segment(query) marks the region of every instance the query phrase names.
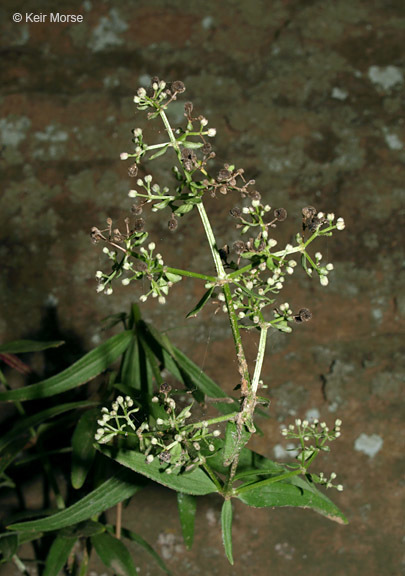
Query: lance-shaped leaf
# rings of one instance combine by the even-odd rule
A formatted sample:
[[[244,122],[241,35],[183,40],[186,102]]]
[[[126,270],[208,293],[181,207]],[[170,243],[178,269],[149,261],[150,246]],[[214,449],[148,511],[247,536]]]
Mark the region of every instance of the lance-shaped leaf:
[[[114,571],[114,574],[121,576],[137,576],[137,571],[130,553],[122,541],[119,540],[107,532],[105,532],[91,538],[91,541],[98,555],[104,564],[107,567]]]
[[[27,436],[31,428],[36,426],[51,418],[53,418],[71,410],[93,406],[95,403],[88,401],[81,402],[73,402],[54,406],[25,418],[20,419],[0,440],[0,452],[11,443],[15,441],[20,435]]]
[[[37,352],[52,348],[58,347],[64,344],[64,341],[56,341],[40,342],[28,340],[20,340],[0,345],[0,353],[4,353],[17,354],[24,353]]]
[[[196,497],[185,493],[177,492],[177,498],[179,514],[183,537],[185,543],[187,548],[191,549],[193,543],[196,511]]]
[[[246,504],[253,507],[282,507],[287,506],[309,508],[322,515],[341,524],[347,524],[347,519],[334,503],[322,493],[313,485],[297,476],[288,479],[277,481],[276,477],[272,478],[242,487],[237,492],[237,497]]]
[[[88,494],[83,498],[68,508],[42,519],[12,524],[9,529],[25,532],[45,532],[60,529],[81,522],[101,513],[114,506],[118,503],[131,497],[143,487],[143,482],[137,475],[123,467],[117,467],[116,473],[97,488]]]
[[[224,500],[221,513],[222,534],[223,542],[227,558],[231,565],[234,564],[232,552],[232,505],[231,500]]]
[[[63,568],[68,559],[70,552],[71,552],[76,541],[76,538],[68,538],[63,535],[58,535],[52,544],[47,557],[43,574],[43,576],[56,576]]]
[[[0,392],[0,401],[23,401],[43,398],[53,396],[82,385],[93,379],[104,371],[124,352],[132,338],[132,331],[126,331],[109,339],[109,340],[87,354],[82,358],[71,366],[59,374],[35,384],[14,390],[4,392]]]
[[[110,446],[100,446],[98,449],[104,454],[112,458],[120,464],[161,484],[179,492],[183,492],[187,494],[204,495],[217,492],[217,488],[210,478],[198,467],[191,472],[182,474],[167,474],[163,469],[157,457],[151,464],[146,462],[145,455],[131,450],[117,450]]]
[[[212,286],[207,290],[199,301],[196,305],[186,316],[186,318],[191,318],[196,317],[211,297],[213,293],[215,286]]]
[[[163,571],[170,576],[172,574],[160,556],[144,538],[138,534],[125,528],[122,528],[121,533],[123,538],[126,538],[136,543],[144,549],[148,553],[151,555]],[[105,526],[109,532],[115,532],[115,527],[110,525]]]
[[[77,489],[82,487],[92,464],[96,453],[94,446],[94,438],[98,424],[97,423],[97,417],[99,414],[99,409],[94,409],[86,412],[82,415],[76,427],[72,437],[72,458],[71,481],[73,487]]]

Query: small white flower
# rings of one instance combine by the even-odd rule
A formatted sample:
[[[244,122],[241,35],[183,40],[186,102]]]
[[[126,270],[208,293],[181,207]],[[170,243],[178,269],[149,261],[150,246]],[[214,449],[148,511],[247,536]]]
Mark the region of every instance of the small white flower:
[[[335,422],[335,426],[339,426],[339,428],[342,424],[342,420],[338,419],[336,419]]]
[[[275,286],[276,289],[280,290],[284,287],[283,286],[282,282],[277,282]]]
[[[295,423],[297,426],[301,426],[301,419],[297,419],[296,418]]]
[[[135,198],[137,195],[138,194],[136,190],[132,189],[128,192],[128,196],[132,198]]]
[[[340,484],[336,486],[336,489],[339,491],[343,491],[344,487],[343,489],[343,485]]]
[[[318,220],[319,219],[323,219],[324,218],[324,214],[323,212],[319,212],[317,215]]]
[[[103,272],[99,270],[98,270],[95,275],[96,278],[99,279],[103,277]]]
[[[343,230],[345,227],[345,223],[343,218],[338,218],[337,223],[336,221],[336,226],[337,230]]]
[[[161,425],[164,423],[164,420],[160,418],[159,417],[156,421],[156,424],[160,426]]]
[[[149,463],[149,464],[153,462],[154,458],[155,457],[151,454],[149,454],[146,459],[147,463]]]
[[[144,181],[147,183],[151,183],[152,179],[152,175],[147,175],[144,177]]]
[[[288,266],[287,266],[286,270],[287,274],[292,275],[294,271],[294,269],[292,267]]]
[[[141,303],[142,302],[143,303],[147,301],[147,296],[145,295],[141,295],[139,299]]]
[[[249,208],[248,207],[244,207],[243,206],[242,211],[244,214],[249,214],[250,212]]]
[[[238,318],[241,319],[243,319],[245,317],[245,313],[243,312],[239,312],[238,314]]]
[[[142,134],[142,130],[141,128],[137,128],[133,130],[133,133],[136,138],[139,138]]]
[[[264,207],[264,211],[267,212],[269,212],[271,209],[270,205],[266,204]]]
[[[201,126],[205,127],[206,125],[207,127],[208,121],[205,117],[204,117],[200,119]]]
[[[137,185],[139,186],[143,186],[143,181],[140,177],[138,180],[137,178]]]
[[[137,90],[137,93],[140,98],[144,98],[146,96],[146,92],[145,88],[141,87]]]
[[[156,82],[155,81],[152,85],[153,90],[155,90],[155,91],[159,89],[159,84]]]
[[[315,259],[318,261],[320,261],[322,258],[322,254],[321,252],[317,252],[315,255]]]
[[[334,267],[333,263],[329,263],[326,265],[326,269],[329,271],[331,271],[335,268]]]
[[[126,286],[130,284],[130,280],[129,278],[125,278],[123,279],[122,280],[122,285]]]
[[[260,205],[260,201],[258,200],[252,200],[252,206],[256,208],[257,207]]]
[[[320,282],[322,286],[327,286],[329,282],[329,278],[328,280],[327,276],[320,276]]]
[[[158,301],[159,303],[163,305],[164,303],[165,305],[166,300],[164,296],[159,296]]]
[[[335,216],[335,214],[333,213],[329,213],[327,214],[327,218],[331,223],[334,220]]]
[[[211,452],[215,451],[215,446],[213,444],[209,444],[209,449]]]
[[[208,137],[215,137],[216,133],[216,129],[214,128],[210,128],[207,133]]]
[[[129,156],[128,153],[124,152],[120,154],[120,158],[121,160],[125,160],[128,159]]]
[[[219,430],[214,430],[213,432],[213,436],[215,437],[219,437],[221,433],[221,431]]]
[[[111,295],[113,293],[113,289],[110,287],[106,289],[105,292],[106,295]]]
[[[298,263],[294,260],[289,260],[288,262],[288,266],[292,267],[293,269],[297,264]]]
[[[153,251],[156,247],[156,246],[154,242],[150,242],[148,245],[148,249],[151,251]]]

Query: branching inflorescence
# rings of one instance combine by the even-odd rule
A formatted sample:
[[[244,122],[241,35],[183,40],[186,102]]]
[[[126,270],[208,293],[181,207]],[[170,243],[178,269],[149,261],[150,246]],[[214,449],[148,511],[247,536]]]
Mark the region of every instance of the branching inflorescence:
[[[285,208],[273,209],[263,201],[252,180],[246,180],[243,169],[226,163],[214,177],[209,172],[209,164],[215,158],[210,139],[216,135],[216,130],[208,127],[208,120],[202,116],[195,116],[192,102],[186,102],[184,107],[185,127],[172,126],[166,114],[167,109],[186,89],[180,80],[169,84],[154,78],[150,89],[140,88],[134,98],[138,110],[146,112],[148,119],[162,121],[168,140],[158,143],[147,143],[140,127],[133,130],[134,151],[121,153],[121,159],[132,161],[128,173],[130,177],[137,178],[136,186],[127,193],[135,202],[132,207],[132,217],[125,220],[123,230],[114,227],[110,218],[105,229],[92,228],[92,241],[105,243],[104,251],[113,264],[110,272],[97,271],[98,291],[111,295],[113,282],[120,279],[124,286],[141,279],[148,281],[149,289],[139,298],[142,303],[151,296],[164,305],[171,287],[185,277],[203,280],[206,292],[187,317],[196,316],[210,299],[216,301],[229,317],[239,369],[241,394],[239,411],[232,416],[238,438],[224,486],[224,494],[231,493],[241,450],[255,429],[253,421],[268,329],[291,332],[292,326],[310,320],[311,312],[305,308],[296,310],[287,302],[280,302],[280,293],[300,263],[309,277],[318,276],[321,285],[326,286],[333,263],[324,263],[321,252],[310,253],[314,241],[345,228],[344,220],[309,206],[302,208],[302,229],[296,234],[293,242],[280,249],[275,236],[276,227],[288,217]],[[157,419],[152,427],[138,423],[136,429],[128,411],[122,420],[114,412],[129,409],[130,399],[118,398],[112,411],[105,409],[96,438],[100,442],[106,442],[116,434],[135,434],[148,462],[157,457],[163,462],[166,456],[166,473],[177,468],[187,470],[196,465],[205,465],[206,460],[199,450],[201,442],[214,449],[210,439],[217,434],[200,423],[189,425],[184,422],[190,413],[188,408],[176,416],[171,397],[160,392],[156,401],[163,403],[168,417],[164,420]],[[168,228],[172,233],[178,228],[180,220],[194,209],[198,210],[215,266],[215,272],[210,274],[179,269],[166,264],[145,230],[144,209],[149,206],[153,212],[168,211]],[[230,215],[242,237],[230,246],[218,246],[204,203],[207,194],[216,198],[229,194],[238,195],[240,204],[231,209]],[[325,449],[325,441],[334,439],[340,434],[335,425],[334,433],[326,433],[326,425],[297,422],[297,432],[287,427],[284,435],[299,439],[301,447],[298,466],[299,472],[304,474],[318,452]],[[170,187],[153,182],[153,176],[138,177],[140,161],[155,159],[172,151],[177,164],[173,166],[174,185]],[[260,339],[253,374],[248,369],[241,334],[242,329],[259,331]],[[313,476],[313,481],[331,487],[333,478],[327,479],[323,476]],[[127,427],[121,428],[121,422],[127,422]],[[228,416],[220,421],[232,419]]]

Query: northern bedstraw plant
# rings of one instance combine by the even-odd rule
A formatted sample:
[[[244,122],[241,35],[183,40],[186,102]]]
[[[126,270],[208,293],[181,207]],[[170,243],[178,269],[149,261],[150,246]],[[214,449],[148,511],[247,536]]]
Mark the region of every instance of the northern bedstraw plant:
[[[170,385],[162,381],[160,372],[165,366],[164,360],[155,371],[156,390],[148,400],[150,409],[140,404],[135,407],[131,396],[118,396],[110,408],[104,408],[95,439],[101,444],[109,444],[117,436],[133,439],[105,452],[123,464],[177,490],[181,494],[198,494],[190,473],[198,471],[195,481],[203,480],[224,497],[222,516],[223,538],[228,559],[232,562],[231,530],[231,499],[236,497],[253,506],[273,506],[278,505],[309,506],[339,521],[345,521],[343,515],[315,488],[316,484],[343,489],[334,483],[336,475],[313,474],[309,469],[318,453],[329,449],[329,444],[340,435],[341,421],[337,420],[331,429],[324,423],[297,420],[281,432],[284,436],[298,440],[297,464],[281,465],[253,455],[244,448],[256,428],[254,418],[257,406],[268,401],[258,396],[267,337],[271,330],[291,332],[293,326],[310,320],[312,314],[307,308],[296,310],[281,298],[281,292],[300,262],[309,277],[317,277],[322,286],[327,286],[333,263],[324,263],[320,252],[313,253],[313,245],[319,239],[344,229],[344,220],[310,206],[302,208],[302,230],[297,233],[293,242],[280,249],[276,238],[277,226],[288,217],[285,208],[273,208],[263,202],[254,180],[247,179],[242,168],[227,163],[213,176],[209,167],[215,157],[211,142],[216,133],[204,116],[195,114],[193,104],[187,101],[184,106],[185,121],[182,126],[172,125],[166,113],[168,108],[186,89],[179,80],[169,84],[154,77],[150,89],[140,88],[134,98],[137,109],[164,128],[166,141],[157,143],[147,142],[140,127],[133,130],[133,150],[121,153],[121,159],[130,161],[129,176],[135,178],[135,185],[127,195],[136,202],[132,206],[133,219],[127,218],[123,229],[115,227],[109,218],[106,229],[92,228],[93,241],[105,243],[103,250],[113,264],[108,272],[97,271],[98,291],[112,295],[114,282],[120,281],[125,286],[142,279],[147,287],[139,302],[144,302],[151,296],[164,306],[173,285],[188,276],[204,283],[206,292],[187,317],[195,317],[210,299],[215,299],[229,319],[240,378],[238,400],[231,407],[222,401],[223,416],[197,422],[193,417],[192,404],[178,410]],[[173,233],[191,210],[198,210],[213,262],[213,270],[183,270],[163,261],[159,248],[144,229],[146,211],[161,212]],[[231,246],[219,247],[204,201],[207,195],[220,199],[228,193],[235,197],[235,206],[229,213],[242,237]],[[138,177],[139,165],[147,160],[154,160],[167,153],[173,158],[172,178],[162,183],[154,182],[152,175]],[[259,339],[257,357],[250,368],[247,363],[242,336],[245,331],[253,332]],[[219,422],[227,422],[225,439],[220,439]],[[195,391],[209,396],[208,391],[194,382]],[[154,404],[162,409],[159,414],[151,408]],[[175,483],[168,481],[168,476],[176,477]],[[182,526],[187,538],[187,526]]]
[[[136,576],[135,563],[124,543],[127,539],[143,547],[168,575],[169,569],[142,536],[122,526],[122,504],[143,488],[148,478],[176,491],[182,532],[188,548],[193,542],[197,495],[218,494],[223,498],[221,518],[223,542],[228,559],[232,564],[232,498],[254,507],[292,506],[310,508],[337,522],[346,523],[345,517],[317,486],[342,490],[333,473],[312,472],[313,461],[341,434],[341,422],[338,418],[330,428],[325,422],[298,420],[281,431],[284,436],[298,444],[295,463],[281,464],[247,449],[248,440],[256,431],[255,415],[269,400],[259,396],[267,336],[273,330],[288,332],[312,318],[308,308],[296,309],[282,299],[281,291],[300,263],[308,275],[326,286],[333,264],[323,262],[322,255],[312,248],[317,240],[345,228],[343,219],[308,206],[302,208],[302,226],[291,243],[279,249],[275,235],[287,216],[286,210],[264,204],[253,180],[246,179],[243,169],[227,163],[213,176],[209,167],[216,156],[210,144],[216,132],[204,117],[195,115],[191,102],[184,103],[184,126],[172,126],[166,114],[167,108],[186,90],[179,80],[169,85],[155,78],[150,89],[140,88],[134,98],[137,108],[166,135],[165,142],[148,143],[140,127],[133,130],[133,151],[121,153],[122,160],[130,160],[129,175],[135,182],[128,196],[133,199],[132,216],[116,227],[109,218],[106,227],[92,229],[91,236],[111,261],[108,271],[97,271],[98,292],[112,294],[116,282],[130,287],[137,280],[143,288],[139,303],[153,297],[164,306],[173,286],[186,277],[202,283],[205,293],[187,316],[195,318],[210,300],[228,316],[234,343],[239,379],[233,398],[172,343],[167,336],[142,319],[138,305],[133,305],[129,316],[118,314],[109,324],[123,322],[124,328],[60,373],[42,381],[14,389],[0,369],[0,401],[13,403],[17,414],[0,439],[0,488],[15,491],[17,507],[3,514],[0,535],[0,563],[13,562],[22,574],[30,575],[29,562],[34,562],[40,576],[55,576],[65,567],[72,576],[88,575],[92,553],[117,574]],[[148,210],[161,213],[171,232],[175,232],[189,212],[198,210],[213,263],[211,270],[183,270],[164,261],[156,241],[145,231],[145,216]],[[229,217],[242,236],[229,247],[219,245],[204,205],[207,195],[219,200],[229,193],[235,199]],[[0,361],[25,374],[31,369],[16,355],[62,345],[61,341],[39,343],[26,340],[0,345]],[[160,158],[165,153],[173,159],[173,173],[160,185],[149,175],[138,177],[140,163]],[[43,509],[29,509],[24,500],[25,478],[43,478]],[[249,367],[244,350],[243,331],[258,339],[257,357]],[[198,405],[210,402],[219,415],[200,419]],[[116,526],[110,524],[104,512],[116,506]],[[32,542],[33,555],[24,558],[21,546]],[[99,385],[85,386],[97,376]],[[32,402],[28,411],[23,402]],[[114,363],[121,358],[118,370]]]

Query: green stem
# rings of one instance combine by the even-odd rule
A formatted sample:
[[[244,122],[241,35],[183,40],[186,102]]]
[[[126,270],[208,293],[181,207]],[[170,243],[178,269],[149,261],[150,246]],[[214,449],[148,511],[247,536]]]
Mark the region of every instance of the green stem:
[[[260,331],[260,335],[259,346],[256,361],[254,373],[252,381],[252,393],[256,396],[261,372],[265,353],[268,328],[267,326],[262,326]]]
[[[171,267],[164,267],[167,272],[181,276],[189,277],[203,280],[207,282],[216,282],[217,280],[216,276],[211,276],[190,271]]]
[[[299,475],[303,472],[300,468],[299,470],[284,473],[274,477],[268,479],[242,486],[234,490],[234,495],[249,491],[253,489],[271,484],[276,483],[287,478]]]

